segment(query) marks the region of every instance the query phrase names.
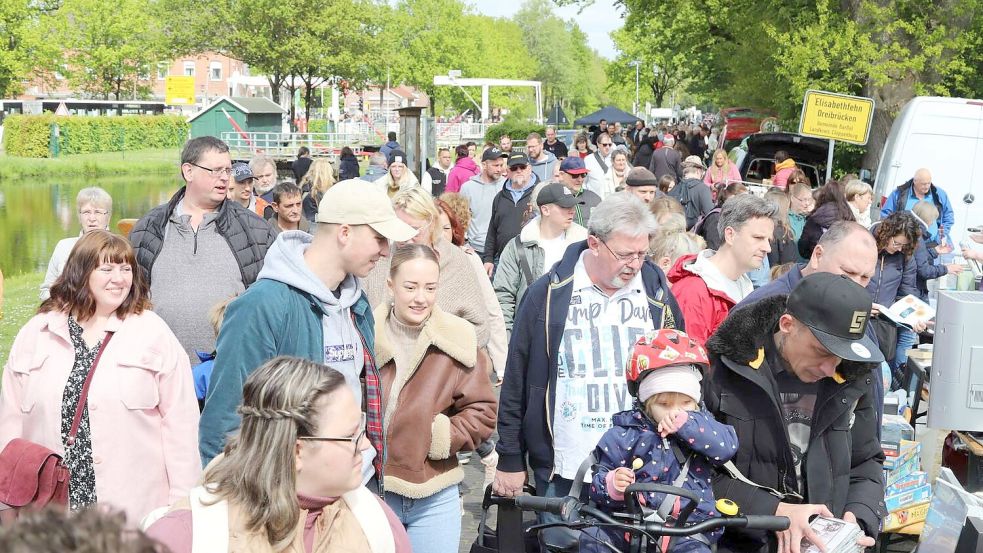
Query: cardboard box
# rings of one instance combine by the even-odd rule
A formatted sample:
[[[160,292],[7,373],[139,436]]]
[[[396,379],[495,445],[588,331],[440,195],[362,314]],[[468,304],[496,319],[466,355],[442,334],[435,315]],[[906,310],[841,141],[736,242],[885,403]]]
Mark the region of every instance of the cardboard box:
[[[885,486],[892,486],[897,482],[915,472],[919,471],[920,467],[920,458],[916,456],[909,459],[896,468],[890,471],[886,470],[884,471],[885,481]]]
[[[929,501],[931,497],[931,486],[925,483],[924,485],[904,491],[898,494],[887,496],[885,498],[885,506],[888,511],[895,511],[905,507]]]
[[[902,440],[900,444],[900,449],[897,455],[886,455],[884,463],[884,469],[888,470],[892,470],[898,467],[913,457],[920,456],[921,448],[921,443],[908,440]]]
[[[885,487],[885,496],[895,495],[914,488],[925,485],[927,482],[927,473],[920,471],[916,471],[897,481],[893,485]]]
[[[892,456],[896,456],[900,454],[902,440],[913,440],[914,436],[914,430],[904,417],[897,415],[884,414],[882,425],[881,445],[886,455]]]
[[[929,501],[923,503],[909,506],[889,513],[883,522],[882,531],[893,531],[909,525],[925,521],[926,516],[929,510]]]

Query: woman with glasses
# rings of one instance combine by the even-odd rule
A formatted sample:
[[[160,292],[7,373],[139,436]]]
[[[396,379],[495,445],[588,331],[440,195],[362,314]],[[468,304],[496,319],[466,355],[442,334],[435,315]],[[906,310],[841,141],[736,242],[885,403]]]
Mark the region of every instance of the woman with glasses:
[[[870,227],[878,248],[878,257],[874,275],[866,287],[873,297],[874,308],[872,310],[876,316],[877,311],[889,307],[899,299],[910,294],[918,298],[917,279],[917,269],[914,253],[923,229],[909,211],[894,213]],[[906,352],[918,342],[916,333],[902,327],[897,328],[897,344],[879,344],[884,352],[892,371],[894,381],[891,389],[895,389],[900,385],[902,368],[907,358]],[[923,332],[927,325],[919,323],[915,327],[915,332]]]
[[[813,190],[807,179],[803,176],[801,180],[796,179],[795,176],[791,178],[786,189],[789,199],[789,223],[792,229],[794,238],[796,242],[800,239],[808,216],[813,211],[814,203]],[[805,260],[800,255],[799,260]]]
[[[362,486],[362,451],[371,447],[365,436],[366,420],[342,374],[326,366],[298,358],[279,356],[265,363],[248,376],[243,386],[242,421],[239,433],[230,439],[225,451],[206,468],[202,486],[192,489],[189,497],[178,502],[146,532],[175,553],[234,551],[310,553],[385,552],[408,553],[410,549],[406,534],[393,513],[382,500]]]
[[[77,214],[81,229],[79,235],[60,240],[56,245],[48,264],[46,275],[40,287],[40,300],[47,300],[50,296],[50,289],[62,272],[64,268],[70,252],[80,238],[84,235],[94,230],[108,228],[112,212],[112,198],[105,190],[99,187],[90,187],[80,190],[76,197]]]
[[[150,311],[148,285],[136,262],[134,251],[126,239],[99,228],[84,235],[72,249],[64,269],[36,314],[17,334],[3,371],[0,399],[0,451],[17,437],[41,445],[62,456],[70,472],[67,499],[72,512],[95,505],[123,511],[133,526],[152,510],[185,496],[202,474],[197,442],[199,415],[188,357],[172,331],[159,316]]]
[[[376,326],[375,357],[381,369],[384,415],[388,453],[384,470],[385,499],[407,529],[414,550],[432,553],[455,553],[459,550],[461,509],[457,485],[465,478],[456,454],[463,451],[472,451],[491,436],[496,422],[497,401],[486,373],[485,358],[479,350],[474,328],[469,322],[449,314],[437,306],[438,296],[446,294],[441,285],[441,268],[435,251],[422,243],[398,246],[393,255],[386,283],[394,302],[381,304],[374,311]]]

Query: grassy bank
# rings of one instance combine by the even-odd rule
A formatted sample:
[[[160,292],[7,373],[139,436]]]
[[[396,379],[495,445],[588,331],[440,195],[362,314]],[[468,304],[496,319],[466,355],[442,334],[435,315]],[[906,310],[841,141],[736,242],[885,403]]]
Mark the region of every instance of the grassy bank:
[[[133,174],[170,173],[176,172],[180,154],[178,149],[156,149],[119,152],[108,152],[89,154],[68,155],[53,159],[24,158],[0,155],[0,181],[35,177],[66,176],[83,176],[92,177]]]
[[[6,361],[10,347],[20,328],[36,313],[39,302],[38,297],[39,287],[45,275],[41,272],[5,277],[4,284],[2,315],[0,319],[0,368]]]

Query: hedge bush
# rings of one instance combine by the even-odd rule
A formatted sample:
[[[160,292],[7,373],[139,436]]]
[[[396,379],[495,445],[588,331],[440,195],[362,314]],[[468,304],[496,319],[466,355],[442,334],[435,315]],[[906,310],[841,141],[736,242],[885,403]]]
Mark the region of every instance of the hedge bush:
[[[308,121],[307,131],[310,133],[328,133],[328,121],[323,119],[312,119]]]
[[[48,145],[51,123],[58,123],[60,131],[59,147],[62,154],[76,154],[180,147],[187,140],[190,127],[184,117],[171,115],[85,116],[57,116],[50,114],[36,115],[13,115],[4,120],[4,146],[8,155],[24,157],[50,157]]]
[[[498,144],[500,137],[507,134],[514,140],[525,140],[526,136],[532,132],[536,132],[543,136],[545,135],[545,126],[534,122],[518,120],[513,121],[507,120],[502,123],[491,126],[486,130],[485,140],[493,143]]]

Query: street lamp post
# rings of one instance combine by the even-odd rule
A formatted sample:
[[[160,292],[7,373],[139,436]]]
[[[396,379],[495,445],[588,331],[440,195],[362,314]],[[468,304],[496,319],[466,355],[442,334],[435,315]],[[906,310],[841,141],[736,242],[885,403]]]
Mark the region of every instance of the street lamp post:
[[[635,67],[636,73],[635,100],[633,108],[633,115],[637,116],[639,109],[639,74],[640,60],[633,60],[628,64]]]

